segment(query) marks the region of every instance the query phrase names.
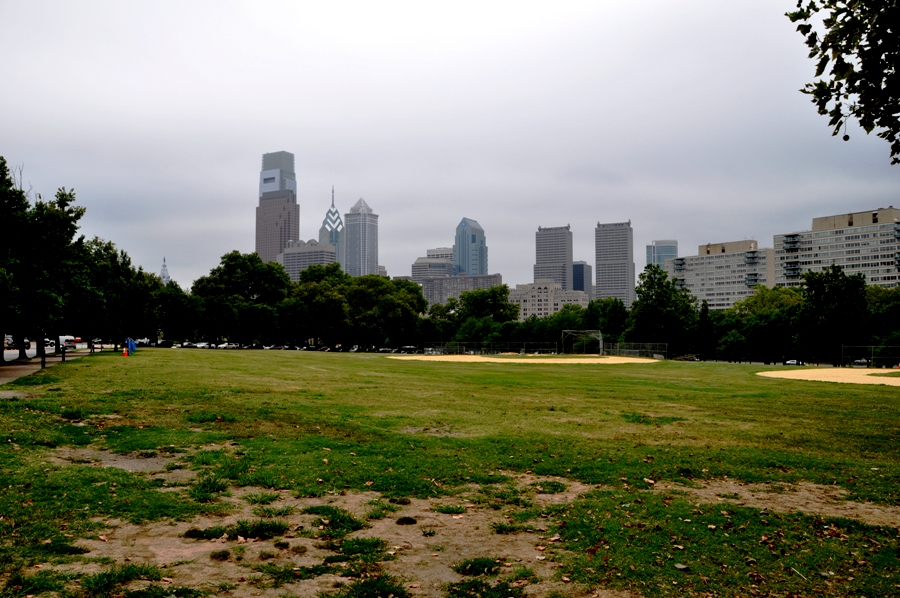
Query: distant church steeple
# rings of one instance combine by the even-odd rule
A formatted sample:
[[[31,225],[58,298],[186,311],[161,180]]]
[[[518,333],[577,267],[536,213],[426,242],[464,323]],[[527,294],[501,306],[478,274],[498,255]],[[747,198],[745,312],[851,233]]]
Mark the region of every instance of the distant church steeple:
[[[165,258],[164,258],[162,267],[160,277],[164,286],[169,284],[168,283],[172,280],[168,272]]]

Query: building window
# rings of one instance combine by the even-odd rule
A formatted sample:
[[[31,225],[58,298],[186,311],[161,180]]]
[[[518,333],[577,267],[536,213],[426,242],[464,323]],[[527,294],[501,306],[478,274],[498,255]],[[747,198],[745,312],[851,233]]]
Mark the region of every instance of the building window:
[[[274,183],[275,181],[275,177],[267,177],[263,179],[263,183],[265,184]]]

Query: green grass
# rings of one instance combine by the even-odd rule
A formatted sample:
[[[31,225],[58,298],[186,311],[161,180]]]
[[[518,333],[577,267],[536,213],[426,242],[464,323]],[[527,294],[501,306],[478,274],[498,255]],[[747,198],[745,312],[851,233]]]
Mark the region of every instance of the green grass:
[[[331,538],[340,538],[347,534],[360,529],[364,528],[364,523],[356,519],[348,512],[342,509],[325,505],[320,505],[305,508],[302,512],[305,514],[310,514],[319,515],[319,518],[315,520],[314,525],[323,527],[320,537]]]
[[[479,557],[471,559],[467,559],[457,564],[452,567],[455,572],[461,575],[470,576],[495,575],[499,572],[500,565],[497,559],[484,557]]]
[[[450,585],[446,594],[447,598],[522,598],[524,595],[524,590],[520,587],[511,586],[508,582],[504,581],[497,582],[493,585],[486,581],[479,579],[467,579]]]
[[[891,595],[899,573],[896,530],[804,515],[776,515],[745,507],[727,507],[729,517],[681,496],[647,493],[646,479],[692,484],[720,478],[785,486],[800,480],[843,488],[853,500],[900,506],[900,398],[893,386],[818,383],[764,378],[754,374],[773,367],[714,363],[591,365],[437,363],[398,361],[371,354],[344,355],[309,352],[186,352],[146,349],[123,361],[110,353],[87,356],[15,382],[10,388],[27,387],[28,398],[0,400],[0,574],[19,575],[36,563],[66,563],[84,559],[76,540],[95,535],[105,517],[138,523],[224,512],[219,496],[231,487],[251,486],[267,490],[246,501],[266,509],[285,490],[297,496],[327,496],[354,491],[376,491],[384,496],[463,501],[511,516],[508,525],[531,525],[543,512],[531,502],[535,493],[564,491],[545,482],[524,490],[514,486],[506,472],[574,480],[603,488],[560,507],[544,507],[541,524],[559,535],[564,574],[589,586],[629,587],[645,596],[674,596],[683,591],[724,595],[745,594],[758,575],[760,589],[810,595]],[[120,453],[184,454],[178,461],[200,473],[191,487],[160,493],[161,481],[119,470],[49,462],[49,449],[62,446],[103,448]],[[326,506],[315,514],[326,529],[314,531],[336,542],[364,524],[350,514]],[[197,531],[199,537],[254,536],[248,522],[243,534],[224,527]],[[25,576],[47,586],[64,582],[44,572]],[[455,586],[449,592],[493,591],[494,586]],[[394,503],[377,502],[370,515],[385,516]],[[694,529],[682,520],[702,520],[705,524]]]
[[[195,528],[188,529],[184,534],[184,538],[203,540],[212,540],[225,536],[230,540],[235,540],[241,537],[248,539],[266,540],[283,535],[290,527],[285,521],[266,519],[250,521],[242,520],[233,525],[225,526],[215,526],[203,529]]]

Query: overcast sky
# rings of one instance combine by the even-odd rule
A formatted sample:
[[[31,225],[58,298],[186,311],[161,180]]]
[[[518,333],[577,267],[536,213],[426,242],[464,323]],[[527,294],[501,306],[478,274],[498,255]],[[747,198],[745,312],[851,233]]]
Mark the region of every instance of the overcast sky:
[[[770,248],[773,234],[810,228],[812,217],[900,204],[900,166],[890,167],[888,143],[852,128],[850,142],[831,137],[827,122],[799,90],[814,70],[801,37],[784,15],[794,0],[522,2],[166,2],[1,0],[0,53],[4,58],[0,111],[0,153],[13,165],[23,165],[25,183],[48,198],[61,186],[74,189],[87,211],[81,231],[113,241],[144,268],[158,273],[165,255],[172,276],[186,288],[230,250],[253,251],[261,153],[283,150],[295,153],[302,239],[316,238],[335,186],[337,207],[344,214],[360,196],[379,214],[380,260],[391,276],[410,274],[410,264],[429,247],[452,246],[455,227],[463,216],[477,220],[486,231],[490,269],[511,285],[532,281],[536,227],[572,224],[575,258],[594,263],[593,229],[598,222],[632,221],[637,271],[644,267],[645,245],[653,239],[677,238],[681,255],[694,255],[699,244],[752,238]]]

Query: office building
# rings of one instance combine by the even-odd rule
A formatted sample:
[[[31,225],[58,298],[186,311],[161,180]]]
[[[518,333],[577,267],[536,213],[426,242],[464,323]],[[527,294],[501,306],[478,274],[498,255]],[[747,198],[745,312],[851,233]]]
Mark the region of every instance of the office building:
[[[523,321],[532,316],[545,317],[557,313],[566,305],[577,305],[587,308],[589,301],[588,295],[584,291],[566,290],[558,283],[550,279],[544,279],[527,284],[519,284],[509,294],[509,302],[519,306],[518,320]]]
[[[164,256],[162,268],[160,274],[160,278],[164,287],[172,280],[168,272],[165,258]]]
[[[573,262],[572,269],[572,290],[582,291],[587,294],[589,300],[594,300],[593,269],[586,261]]]
[[[701,303],[705,300],[710,309],[729,309],[737,302],[754,294],[756,285],[773,286],[775,271],[774,249],[770,248],[759,249],[756,240],[744,240],[731,242],[700,245],[696,256],[670,258],[664,263],[667,274],[675,279],[678,286],[685,289]]]
[[[654,264],[665,270],[665,261],[668,259],[673,259],[678,257],[678,245],[677,240],[655,240],[646,246],[646,265]]]
[[[361,197],[345,216],[344,225],[344,256],[346,260],[346,265],[344,269],[350,276],[359,276],[371,274],[379,275],[378,256],[378,217]]]
[[[385,266],[381,265],[377,265],[377,274],[380,276],[384,277],[388,277],[387,271]]]
[[[319,244],[325,244],[332,245],[336,251],[336,261],[341,264],[342,269],[346,271],[344,255],[343,234],[344,225],[340,215],[335,206],[334,197],[334,189],[333,187],[331,207],[327,212],[319,232]]]
[[[841,265],[847,275],[862,273],[869,285],[896,288],[900,281],[900,210],[892,206],[873,210],[839,215],[814,218],[812,222],[812,230],[774,235],[774,247],[776,260],[775,271],[775,286],[798,286],[802,284],[802,274],[809,272],[819,272],[834,264]]]
[[[256,210],[256,231],[255,250],[264,263],[276,261],[276,256],[287,247],[289,240],[299,239],[299,207],[296,201],[296,178],[294,170],[294,156],[287,151],[263,154],[259,186],[259,204]]]
[[[563,227],[539,227],[535,235],[536,257],[534,268],[534,280],[552,280],[560,285],[563,290],[572,290],[572,282],[573,261],[572,252],[572,235],[569,224]]]
[[[411,267],[411,280],[421,284],[427,278],[449,276],[453,276],[453,270],[452,249],[451,252],[451,257],[432,257],[430,253],[435,250],[428,249],[429,254],[425,257],[418,257]]]
[[[635,270],[633,256],[633,231],[630,221],[619,223],[598,223],[595,232],[595,298],[619,298],[629,309],[635,298]]]
[[[497,274],[472,276],[462,275],[443,277],[427,278],[422,281],[423,294],[429,305],[446,303],[449,298],[459,298],[463,292],[481,289],[488,289],[502,284],[502,276]]]
[[[484,231],[477,221],[464,217],[456,229],[455,243],[453,248],[454,274],[466,274],[470,276],[486,275],[488,268],[488,250]]]
[[[336,249],[333,245],[321,243],[313,239],[306,242],[302,241],[291,241],[283,251],[276,256],[276,262],[282,265],[292,281],[299,282],[299,274],[313,264],[326,265],[336,262]]]

